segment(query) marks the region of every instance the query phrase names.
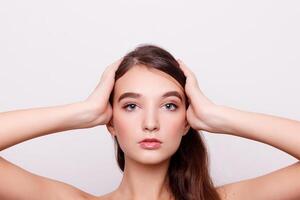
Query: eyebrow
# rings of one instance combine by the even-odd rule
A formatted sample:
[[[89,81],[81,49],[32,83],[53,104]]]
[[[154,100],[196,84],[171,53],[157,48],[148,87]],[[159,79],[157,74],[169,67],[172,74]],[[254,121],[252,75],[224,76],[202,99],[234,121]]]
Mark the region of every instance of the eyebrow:
[[[123,99],[129,97],[134,98],[138,98],[142,97],[142,95],[138,93],[131,92],[127,92],[125,93],[124,93],[119,97],[118,102],[119,102]],[[161,96],[161,98],[165,98],[170,96],[174,96],[179,98],[182,102],[183,100],[183,99],[179,92],[175,91],[169,91],[165,93]]]

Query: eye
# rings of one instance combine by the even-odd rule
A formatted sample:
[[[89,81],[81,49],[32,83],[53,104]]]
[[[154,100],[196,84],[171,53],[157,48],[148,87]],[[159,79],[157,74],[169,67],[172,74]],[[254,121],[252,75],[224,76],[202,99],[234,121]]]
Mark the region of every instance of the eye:
[[[129,103],[131,104],[127,104],[124,106],[122,107],[127,111],[132,111],[131,108],[133,109],[136,107],[136,104]],[[130,108],[129,110],[126,108]]]
[[[173,106],[174,109],[168,109],[172,111],[173,111],[177,109],[178,107],[178,106],[172,103],[168,103],[164,105],[168,108],[169,108]]]
[[[130,112],[134,110],[136,106],[136,104],[130,103],[128,105],[127,103],[124,107],[123,105],[123,109],[125,109],[125,110]],[[179,107],[173,103],[168,103],[164,105],[166,106],[166,108],[171,111],[174,111]],[[172,108],[173,106],[173,110]]]

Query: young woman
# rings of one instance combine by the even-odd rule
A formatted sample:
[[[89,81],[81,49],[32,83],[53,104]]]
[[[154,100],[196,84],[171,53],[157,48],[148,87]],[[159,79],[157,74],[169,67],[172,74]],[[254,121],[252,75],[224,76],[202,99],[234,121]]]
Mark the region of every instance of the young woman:
[[[262,142],[271,145],[288,153],[296,158],[300,159],[300,122],[294,120],[263,114],[247,112],[224,106],[214,104],[201,92],[196,77],[183,62],[174,58],[170,53],[159,47],[151,45],[145,45],[137,48],[106,68],[98,85],[89,97],[85,101],[60,106],[4,112],[0,114],[0,151],[19,143],[36,137],[68,130],[93,127],[99,125],[105,125],[115,141],[119,167],[123,172],[123,178],[118,188],[112,192],[99,197],[86,193],[71,185],[33,174],[11,163],[3,158],[0,159],[0,200],[7,200],[100,200],[226,200],[273,200],[300,199],[300,166],[299,162],[263,176],[215,187],[211,180],[208,169],[209,165],[205,145],[201,137],[201,131],[234,135]]]

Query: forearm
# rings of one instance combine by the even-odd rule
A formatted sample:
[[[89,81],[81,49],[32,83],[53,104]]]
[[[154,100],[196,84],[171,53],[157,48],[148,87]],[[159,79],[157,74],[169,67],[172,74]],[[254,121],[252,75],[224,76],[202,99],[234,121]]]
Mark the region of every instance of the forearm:
[[[45,135],[52,133],[64,131],[72,129],[85,128],[90,121],[91,118],[90,113],[86,106],[83,106],[83,103],[74,103],[72,104],[57,106],[40,108],[24,109],[23,110],[11,111],[0,113],[0,150],[2,150],[19,143],[33,138]]]
[[[217,111],[212,117],[216,119],[212,120],[217,123],[218,128],[224,133],[246,138],[254,140],[268,144],[282,150],[300,160],[300,122],[295,120],[258,113],[242,111],[240,110],[224,106],[218,106]]]

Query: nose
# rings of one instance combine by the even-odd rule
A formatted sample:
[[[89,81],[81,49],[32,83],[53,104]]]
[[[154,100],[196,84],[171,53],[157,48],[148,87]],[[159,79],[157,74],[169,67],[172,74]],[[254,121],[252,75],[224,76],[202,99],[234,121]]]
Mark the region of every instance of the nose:
[[[145,113],[143,121],[143,131],[146,132],[155,132],[159,130],[159,123],[157,115],[154,109],[150,110],[147,110]]]

